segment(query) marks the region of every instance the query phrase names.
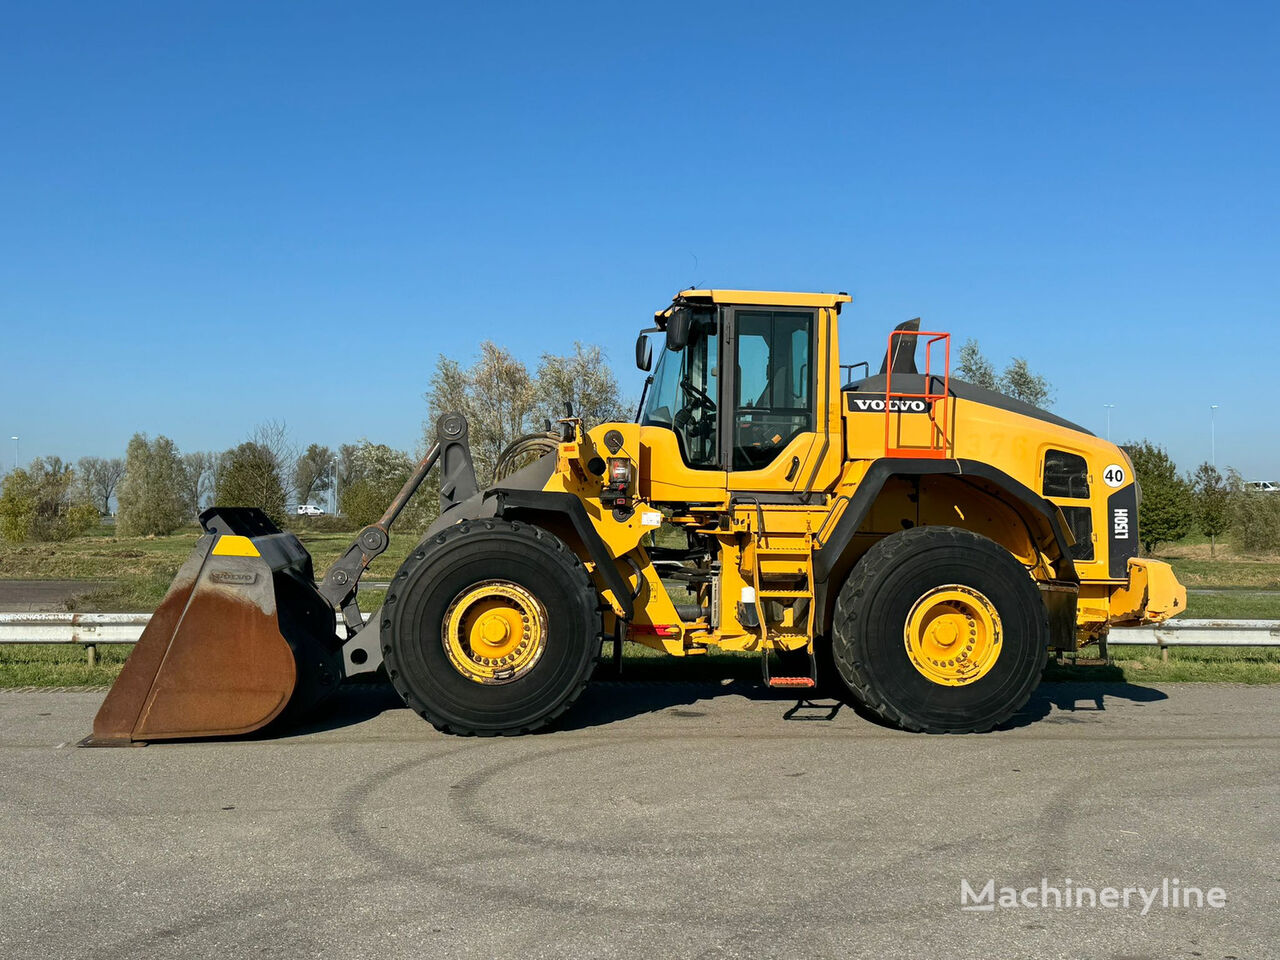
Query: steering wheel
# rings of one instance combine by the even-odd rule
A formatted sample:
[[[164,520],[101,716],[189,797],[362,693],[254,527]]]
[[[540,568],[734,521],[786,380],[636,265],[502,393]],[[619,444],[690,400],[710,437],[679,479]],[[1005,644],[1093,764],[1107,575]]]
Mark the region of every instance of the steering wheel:
[[[715,410],[715,404],[707,394],[699,388],[693,385],[691,381],[686,378],[679,381],[680,388],[691,400],[695,408],[703,408],[709,410]]]

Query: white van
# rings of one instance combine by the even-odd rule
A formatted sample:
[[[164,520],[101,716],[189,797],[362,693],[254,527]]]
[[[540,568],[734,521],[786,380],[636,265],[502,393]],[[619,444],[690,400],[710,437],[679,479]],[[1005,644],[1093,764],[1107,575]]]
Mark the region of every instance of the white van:
[[[297,507],[297,515],[302,516],[321,516],[325,515],[325,511],[321,508],[312,504],[299,504]]]
[[[1251,492],[1260,492],[1269,493],[1280,492],[1280,483],[1273,481],[1247,481],[1244,485],[1246,491]]]

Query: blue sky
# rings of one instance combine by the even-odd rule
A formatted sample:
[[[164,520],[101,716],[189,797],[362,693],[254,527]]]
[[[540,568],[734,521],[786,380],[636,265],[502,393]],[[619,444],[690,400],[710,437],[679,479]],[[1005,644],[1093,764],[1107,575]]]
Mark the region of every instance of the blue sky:
[[[1188,469],[1209,456],[1209,403],[1218,403],[1217,460],[1254,477],[1280,477],[1274,398],[1280,292],[1280,15],[1275,4],[491,4],[93,3],[5,4],[0,12],[0,462],[12,465],[11,433],[22,436],[22,456],[119,454],[134,430],[168,434],[185,450],[230,447],[266,418],[285,419],[299,443],[375,440],[411,448],[421,436],[422,392],[438,353],[465,359],[488,336],[530,361],[579,339],[603,343],[634,393],[640,377],[628,364],[635,332],[681,286],[851,291],[841,346],[847,363],[880,355],[888,328],[915,315],[1000,359],[1019,353],[1056,385],[1056,411],[1103,433],[1105,403],[1114,403],[1113,438],[1152,437]]]

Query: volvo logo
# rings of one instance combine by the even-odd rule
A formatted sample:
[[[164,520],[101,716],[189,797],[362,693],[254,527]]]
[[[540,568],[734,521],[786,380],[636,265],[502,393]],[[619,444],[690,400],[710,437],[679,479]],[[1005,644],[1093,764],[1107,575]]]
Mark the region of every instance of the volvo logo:
[[[898,413],[927,413],[930,405],[923,399],[909,399],[895,398],[888,401],[888,411]],[[886,401],[882,398],[870,398],[864,399],[856,397],[850,397],[852,409],[859,412],[884,412],[886,408]]]

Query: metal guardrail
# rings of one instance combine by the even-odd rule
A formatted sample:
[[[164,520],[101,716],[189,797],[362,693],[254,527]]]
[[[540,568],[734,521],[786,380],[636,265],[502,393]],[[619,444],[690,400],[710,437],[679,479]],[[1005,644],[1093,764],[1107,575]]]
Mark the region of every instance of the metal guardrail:
[[[150,619],[151,614],[125,613],[0,613],[0,643],[84,643],[107,644],[136,642]]]
[[[1280,620],[1181,620],[1175,619],[1158,624],[1111,629],[1107,644],[1114,645],[1205,646],[1280,646]]]
[[[106,644],[129,644],[137,641],[150,618],[150,613],[0,613],[0,644],[81,644],[85,649],[90,665],[96,662],[96,646]],[[1174,646],[1280,646],[1280,620],[1175,620],[1154,625],[1112,628],[1106,641],[1106,645],[1146,645],[1160,647],[1166,659],[1168,648]],[[335,633],[339,625],[335,618]]]
[[[1280,620],[1182,620],[1174,619],[1159,624],[1111,629],[1101,649],[1105,658],[1107,648],[1112,645],[1149,645],[1159,647],[1162,660],[1167,661],[1169,647],[1239,647],[1280,646]]]
[[[138,642],[152,614],[140,613],[0,613],[0,644],[78,644],[83,646],[90,666],[96,664],[96,649],[98,645],[131,644]],[[335,635],[346,636],[339,632],[339,622],[335,616]]]

